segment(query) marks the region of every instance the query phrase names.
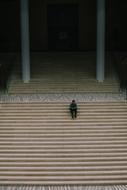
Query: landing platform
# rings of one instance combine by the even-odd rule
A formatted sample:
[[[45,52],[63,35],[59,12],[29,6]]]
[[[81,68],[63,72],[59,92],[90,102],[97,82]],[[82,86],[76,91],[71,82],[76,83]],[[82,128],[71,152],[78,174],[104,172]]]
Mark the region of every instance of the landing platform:
[[[31,79],[28,84],[24,84],[21,78],[21,67],[20,60],[15,61],[15,67],[11,81],[10,81],[8,93],[11,94],[27,94],[55,93],[90,92],[110,92],[117,93],[119,88],[119,84],[110,58],[107,58],[105,72],[105,80],[103,83],[99,83],[96,79],[96,53],[32,53],[31,56]]]

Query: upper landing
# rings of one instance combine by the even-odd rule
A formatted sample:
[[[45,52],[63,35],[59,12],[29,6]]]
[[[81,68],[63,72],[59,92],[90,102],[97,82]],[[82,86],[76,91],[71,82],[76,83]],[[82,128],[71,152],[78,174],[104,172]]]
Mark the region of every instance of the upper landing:
[[[31,79],[29,83],[23,83],[21,75],[22,74],[20,60],[18,59],[16,60],[13,75],[9,84],[9,94],[32,94],[39,93],[37,94],[46,93],[64,93],[75,92],[73,93],[80,92],[111,92],[116,93],[119,89],[119,83],[114,70],[112,62],[109,55],[106,60],[105,73],[105,79],[103,83],[99,83],[96,79],[96,57],[95,53],[31,53]]]

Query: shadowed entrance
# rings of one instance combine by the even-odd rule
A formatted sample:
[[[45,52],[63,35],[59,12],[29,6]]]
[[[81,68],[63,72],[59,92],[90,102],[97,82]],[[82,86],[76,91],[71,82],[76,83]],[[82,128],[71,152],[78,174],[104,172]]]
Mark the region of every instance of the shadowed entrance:
[[[48,45],[49,49],[55,51],[55,50],[60,51],[66,50],[67,51],[73,51],[78,49],[78,14],[79,16],[78,9],[78,5],[74,4],[49,4],[48,7],[48,16],[47,14],[48,20]]]

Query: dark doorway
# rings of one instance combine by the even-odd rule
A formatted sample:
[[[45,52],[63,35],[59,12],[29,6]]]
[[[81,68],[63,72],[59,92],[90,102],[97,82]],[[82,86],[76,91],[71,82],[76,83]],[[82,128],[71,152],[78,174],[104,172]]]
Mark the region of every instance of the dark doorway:
[[[78,49],[78,5],[76,4],[51,4],[49,5],[48,6],[48,44],[49,50],[66,51],[73,51]]]

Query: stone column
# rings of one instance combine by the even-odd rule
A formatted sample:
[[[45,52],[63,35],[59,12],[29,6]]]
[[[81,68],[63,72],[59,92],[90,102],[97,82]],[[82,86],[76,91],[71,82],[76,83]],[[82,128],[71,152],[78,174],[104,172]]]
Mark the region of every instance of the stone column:
[[[97,68],[96,74],[96,78],[98,81],[99,82],[103,82],[105,77],[105,0],[97,0],[97,59],[96,70]]]
[[[30,79],[30,52],[29,35],[29,0],[20,0],[20,10],[21,26],[21,53],[22,69],[22,78],[24,83],[28,83]]]

